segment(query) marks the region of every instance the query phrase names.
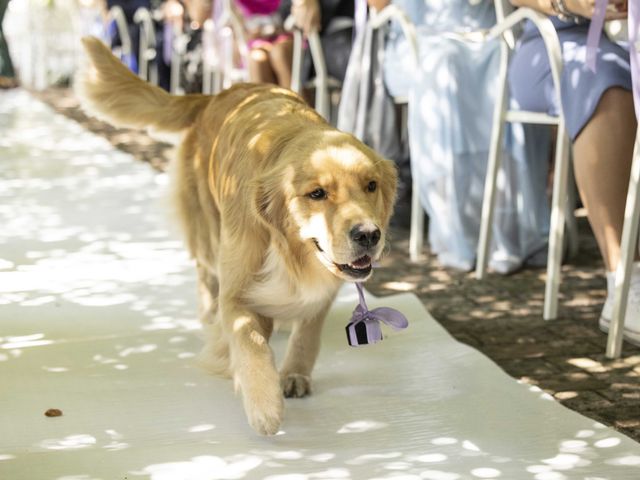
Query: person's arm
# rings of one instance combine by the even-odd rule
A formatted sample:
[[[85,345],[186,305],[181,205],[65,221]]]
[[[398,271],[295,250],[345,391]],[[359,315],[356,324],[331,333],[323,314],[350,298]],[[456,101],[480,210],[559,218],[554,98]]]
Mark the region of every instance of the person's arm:
[[[558,15],[563,13],[563,8],[572,14],[587,18],[592,18],[595,10],[595,0],[510,0],[511,4],[517,7],[528,7],[536,10],[548,15]],[[605,16],[605,20],[614,20],[627,18],[627,0],[609,0],[608,8]]]
[[[385,7],[391,3],[390,0],[368,0],[368,5],[373,8],[377,11],[380,11]]]
[[[307,36],[312,31],[317,31],[320,29],[321,21],[321,14],[318,0],[292,0],[291,13],[295,21],[295,25],[303,30]]]
[[[552,0],[510,0],[511,4],[516,7],[528,7],[548,15],[557,15],[557,13],[553,6]]]

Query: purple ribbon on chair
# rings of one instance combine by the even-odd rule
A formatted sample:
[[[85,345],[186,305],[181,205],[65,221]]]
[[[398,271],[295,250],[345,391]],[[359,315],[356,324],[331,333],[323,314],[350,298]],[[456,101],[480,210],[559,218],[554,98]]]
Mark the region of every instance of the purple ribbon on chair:
[[[594,13],[591,19],[587,38],[586,61],[586,65],[594,74],[596,70],[596,63],[597,51],[603,29],[605,19],[606,9],[608,4],[608,0],[596,0],[595,4]]]
[[[633,89],[634,103],[636,106],[636,115],[640,120],[640,39],[638,36],[640,28],[640,3],[636,0],[631,0],[627,2],[628,8],[628,24],[630,59],[631,70]],[[608,0],[596,0],[595,9],[588,32],[586,62],[589,69],[595,73],[596,69],[596,63],[597,51],[603,28]]]
[[[163,51],[162,53],[165,64],[170,65],[171,63],[173,48],[173,40],[174,38],[173,25],[168,22],[163,24]]]
[[[353,311],[351,320],[346,328],[348,342],[350,346],[357,346],[376,343],[383,339],[380,322],[382,322],[396,330],[407,328],[408,324],[407,318],[400,311],[387,307],[381,307],[369,310],[366,304],[362,287],[360,283],[356,283],[356,287],[359,295],[359,303]]]

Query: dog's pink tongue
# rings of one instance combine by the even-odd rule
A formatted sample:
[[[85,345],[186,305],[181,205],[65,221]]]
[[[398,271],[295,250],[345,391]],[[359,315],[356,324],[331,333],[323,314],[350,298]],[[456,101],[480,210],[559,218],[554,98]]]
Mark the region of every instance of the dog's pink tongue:
[[[361,268],[370,266],[371,262],[371,258],[369,256],[365,255],[366,256],[361,257],[354,261],[351,265],[358,268]]]

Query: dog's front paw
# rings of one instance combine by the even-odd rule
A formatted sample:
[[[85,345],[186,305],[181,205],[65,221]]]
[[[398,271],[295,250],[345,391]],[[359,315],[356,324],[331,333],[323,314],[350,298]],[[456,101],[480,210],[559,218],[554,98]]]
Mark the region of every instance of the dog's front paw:
[[[249,424],[256,432],[262,435],[275,435],[279,430],[283,418],[284,402],[281,394],[275,399],[269,400],[264,398],[259,401],[245,402],[245,408]]]
[[[301,398],[311,394],[311,379],[309,376],[295,373],[281,374],[281,384],[284,396],[288,398]]]
[[[249,423],[256,432],[262,435],[273,435],[277,433],[282,421],[284,410],[284,399],[278,381],[277,373],[274,368],[270,375],[260,378],[254,378],[250,381],[242,384],[241,389],[245,411]]]

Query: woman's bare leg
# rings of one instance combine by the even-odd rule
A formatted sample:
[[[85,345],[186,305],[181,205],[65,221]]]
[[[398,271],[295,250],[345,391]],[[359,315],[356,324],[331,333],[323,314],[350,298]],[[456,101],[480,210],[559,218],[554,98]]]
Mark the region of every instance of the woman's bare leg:
[[[255,48],[250,51],[248,68],[249,72],[249,81],[257,83],[277,83],[277,80],[271,65],[270,58],[270,52],[262,48]]]
[[[292,69],[293,43],[291,38],[285,38],[287,39],[280,40],[273,44],[270,55],[271,61],[271,66],[277,78],[278,85],[289,89],[291,85]]]
[[[609,273],[616,269],[620,256],[620,247],[624,217],[624,212],[637,125],[631,92],[620,88],[611,88],[604,93],[592,118],[574,141],[574,164],[576,180],[581,197],[588,213],[588,218],[604,260],[606,269]]]

